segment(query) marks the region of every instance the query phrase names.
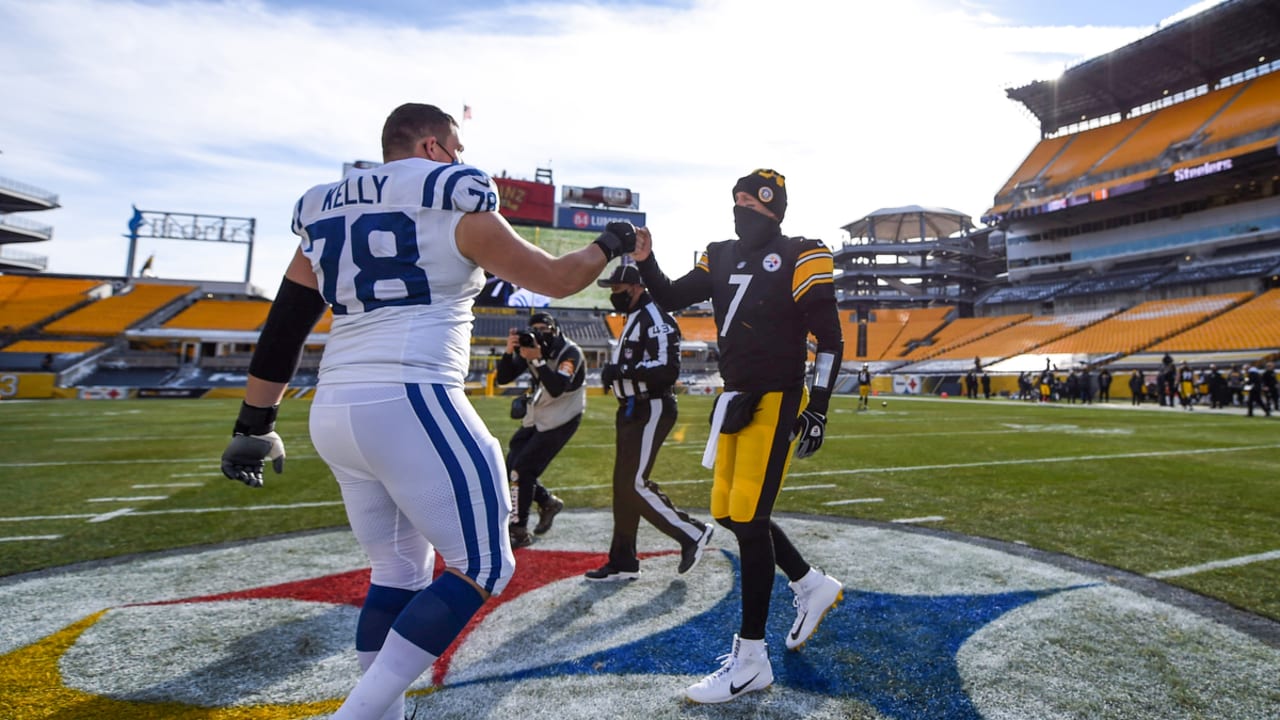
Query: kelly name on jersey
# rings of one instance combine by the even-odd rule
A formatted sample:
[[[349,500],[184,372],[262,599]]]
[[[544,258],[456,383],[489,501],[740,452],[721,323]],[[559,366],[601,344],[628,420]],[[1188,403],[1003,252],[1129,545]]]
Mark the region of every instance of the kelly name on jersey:
[[[460,255],[452,238],[457,222],[464,213],[498,211],[498,192],[491,178],[481,170],[463,164],[444,164],[420,158],[409,158],[352,173],[339,182],[312,187],[300,199],[294,209],[292,229],[302,240],[302,251],[310,259],[321,285],[320,291],[337,316],[401,305],[422,305],[473,298],[483,281],[479,269]]]

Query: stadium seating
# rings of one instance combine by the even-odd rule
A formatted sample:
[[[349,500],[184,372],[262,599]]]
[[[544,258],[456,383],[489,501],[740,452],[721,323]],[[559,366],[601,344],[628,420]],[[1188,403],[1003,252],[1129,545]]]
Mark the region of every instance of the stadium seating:
[[[1152,270],[1132,273],[1118,273],[1086,278],[1056,294],[1059,297],[1082,296],[1087,295],[1137,290],[1143,289],[1159,278],[1168,273],[1167,269]]]
[[[1260,350],[1273,353],[1280,345],[1280,289],[1272,289],[1208,321],[1153,346],[1151,350],[1157,352],[1185,352],[1241,350]]]
[[[682,315],[674,317],[681,330],[682,338],[686,340],[707,342],[714,344],[719,340],[713,316],[698,316]]]
[[[978,357],[995,359],[1006,358],[1025,353],[1054,341],[1113,314],[1115,310],[1107,309],[1052,316],[1039,316],[1017,323],[970,343],[954,347],[935,355],[930,359],[958,359]]]
[[[161,327],[168,328],[251,331],[262,327],[272,303],[257,300],[230,300],[200,299],[164,323]]]
[[[1203,284],[1210,281],[1240,278],[1260,277],[1280,266],[1280,259],[1269,253],[1265,256],[1225,262],[1204,262],[1185,265],[1155,281],[1151,286],[1156,287],[1176,285]]]
[[[1250,133],[1280,123],[1280,104],[1276,101],[1280,96],[1280,72],[1271,72],[1249,81],[1242,90],[1227,107],[1204,128],[1207,138],[1206,142],[1215,143]]]
[[[847,361],[865,361],[898,360],[909,348],[911,343],[925,339],[943,325],[947,317],[955,312],[950,305],[930,308],[900,309],[884,309],[872,311],[872,316],[866,326],[866,355],[857,355],[857,342],[858,326],[855,313],[842,313],[846,319],[843,327],[845,337],[843,359]]]
[[[1048,299],[1065,290],[1076,283],[1074,279],[1029,283],[999,288],[981,301],[985,304],[990,305],[1017,302],[1034,302]]]
[[[95,337],[109,337],[121,334],[126,329],[168,304],[194,291],[196,287],[188,285],[145,284],[140,283],[132,286],[128,291],[90,304],[46,325],[43,330],[48,334],[63,335],[81,335]]]
[[[1091,168],[1109,152],[1113,150],[1141,125],[1146,118],[1138,117],[1128,119],[1121,122],[1092,129],[1070,136],[1072,140],[1063,151],[1044,172],[1043,179],[1046,186],[1059,185],[1073,180],[1088,173]]]
[[[1235,293],[1213,296],[1145,302],[1058,340],[1039,347],[1038,352],[1049,354],[1084,354],[1097,355],[1119,353],[1130,354],[1154,344],[1239,303],[1249,297],[1250,293]]]
[[[0,332],[17,332],[30,327],[68,310],[89,299],[87,293],[105,284],[100,280],[51,278],[16,275],[0,275]]]
[[[952,320],[941,328],[933,335],[931,344],[918,346],[904,357],[909,360],[921,360],[938,355],[945,351],[963,345],[1032,317],[1028,314],[1018,314],[976,318],[960,318]]]
[[[1140,118],[1147,120],[1109,155],[1101,160],[1094,169],[1093,174],[1100,174],[1150,162],[1160,156],[1172,143],[1186,140],[1196,133],[1239,89],[1235,87],[1213,92],[1160,109]]]
[[[1027,157],[996,196],[1003,197],[1009,194],[1018,185],[1035,179],[1057,155],[1070,140],[1070,136],[1061,136],[1043,140],[1034,147]]]
[[[8,353],[73,354],[82,354],[103,347],[103,343],[92,341],[43,340],[19,340],[5,347],[0,351]]]

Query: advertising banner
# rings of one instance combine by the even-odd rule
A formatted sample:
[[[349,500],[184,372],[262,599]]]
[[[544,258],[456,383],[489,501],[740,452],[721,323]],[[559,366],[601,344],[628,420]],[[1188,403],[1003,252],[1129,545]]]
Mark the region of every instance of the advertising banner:
[[[550,184],[504,178],[493,178],[500,194],[499,212],[513,224],[530,223],[549,226],[554,222],[555,198],[554,186]]]
[[[555,227],[560,228],[583,230],[603,231],[608,223],[618,221],[629,222],[638,227],[645,225],[645,213],[617,210],[564,206],[560,206],[557,211]]]

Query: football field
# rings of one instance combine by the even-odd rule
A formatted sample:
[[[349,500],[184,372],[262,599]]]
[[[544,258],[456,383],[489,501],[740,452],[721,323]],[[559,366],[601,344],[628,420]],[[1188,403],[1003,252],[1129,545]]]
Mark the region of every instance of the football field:
[[[634,713],[654,718],[769,716],[790,718],[1271,717],[1280,704],[1273,673],[1280,646],[1280,492],[1275,481],[1280,423],[1237,413],[889,397],[858,413],[853,398],[835,398],[827,442],[815,457],[794,463],[777,515],[809,559],[845,581],[845,599],[800,654],[773,648],[776,687],[726,707],[695,707],[680,701],[682,687],[711,669],[737,619],[736,543],[720,532],[696,572],[677,577],[674,545],[642,523],[643,577],[631,585],[584,583],[580,573],[599,564],[608,545],[613,401],[594,396],[581,429],[542,480],[568,505],[551,532],[517,554],[517,576],[409,693],[418,713],[443,718],[507,717],[524,712],[568,718]],[[0,403],[0,638],[0,715],[19,719],[91,717],[274,720],[326,717],[356,678],[350,635],[368,578],[367,565],[345,526],[337,489],[307,439],[307,401],[285,401],[279,426],[290,454],[284,471],[256,490],[222,478],[217,464],[239,401],[139,401]],[[653,476],[678,505],[704,518],[711,473],[700,466],[710,399],[681,397],[681,420],[660,455]],[[505,398],[475,399],[482,415],[503,441],[515,428]],[[792,617],[789,591],[779,582],[770,608],[770,637],[784,632]]]
[[[1280,618],[1280,421],[1231,413],[1103,406],[901,398],[875,398],[871,412],[854,412],[855,397],[835,398],[826,440],[817,456],[794,463],[778,511],[895,522],[1017,543],[1155,577],[1270,618]],[[289,454],[283,476],[268,472],[265,488],[253,490],[221,477],[217,464],[239,401],[138,400],[91,402],[5,402],[0,411],[0,576],[131,554],[345,525],[336,487],[307,439],[307,401],[285,401],[278,426]],[[612,400],[593,396],[580,430],[542,480],[575,509],[609,507],[613,449]],[[653,476],[680,507],[707,507],[711,473],[700,466],[710,399],[681,396],[679,422],[660,454]],[[504,442],[515,429],[504,398],[474,399],[494,434]]]

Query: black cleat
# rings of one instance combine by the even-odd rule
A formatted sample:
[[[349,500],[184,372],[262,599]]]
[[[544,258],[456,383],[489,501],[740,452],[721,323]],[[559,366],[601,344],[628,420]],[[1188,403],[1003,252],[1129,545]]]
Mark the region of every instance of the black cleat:
[[[622,571],[607,563],[603,566],[594,570],[587,571],[584,576],[587,580],[595,582],[609,582],[632,581],[637,580],[640,575],[640,571]]]
[[[677,574],[683,574],[693,569],[701,559],[704,549],[709,543],[714,532],[714,526],[708,523],[697,541],[683,546]]]
[[[513,549],[525,547],[529,546],[533,544],[533,538],[526,527],[517,525],[509,525],[510,542]]]
[[[551,495],[548,502],[539,506],[539,519],[532,533],[538,535],[542,535],[551,529],[555,516],[559,514],[564,508],[564,504],[562,500],[556,496]]]

